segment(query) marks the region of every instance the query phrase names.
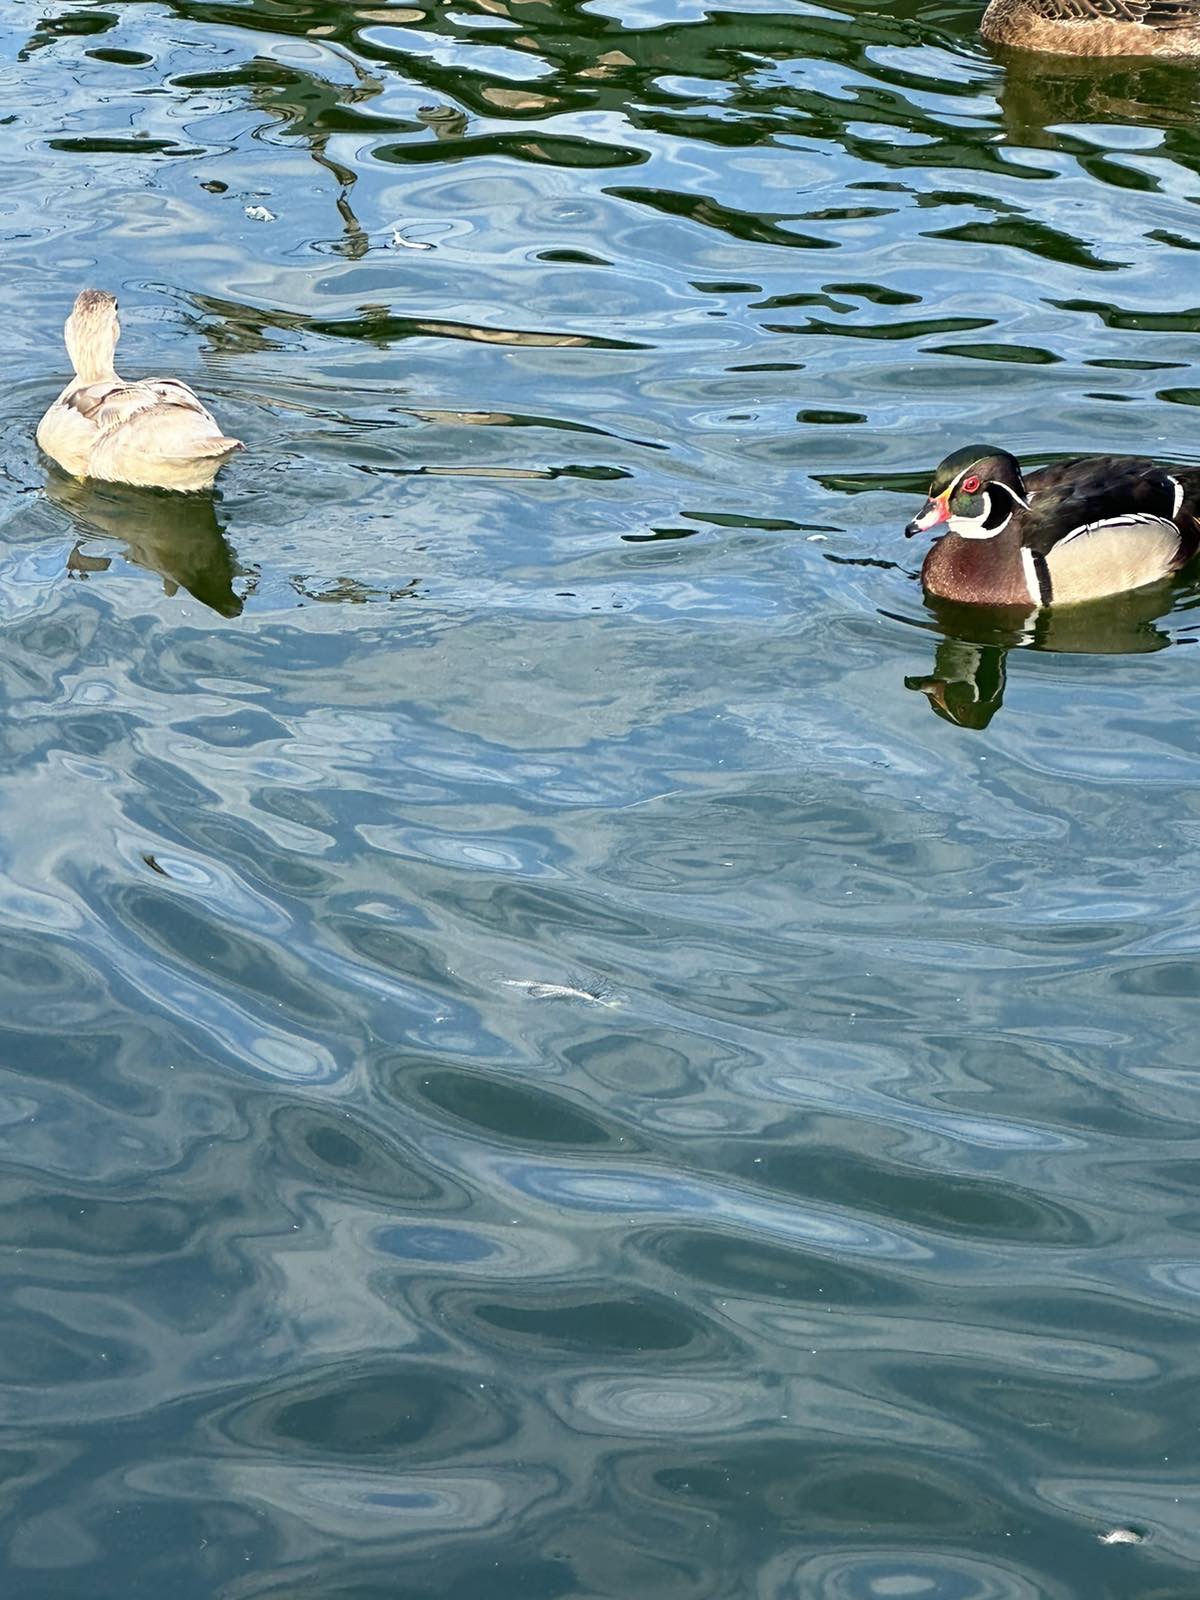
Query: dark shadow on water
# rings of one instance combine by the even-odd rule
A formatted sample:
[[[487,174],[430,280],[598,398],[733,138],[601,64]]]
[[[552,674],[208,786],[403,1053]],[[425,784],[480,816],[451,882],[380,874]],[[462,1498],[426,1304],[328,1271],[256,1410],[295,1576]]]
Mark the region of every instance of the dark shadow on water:
[[[110,569],[113,556],[87,547],[98,535],[121,540],[128,560],[161,576],[168,597],[183,588],[197,600],[227,619],[239,616],[244,600],[233,589],[234,578],[244,575],[218,521],[214,497],[207,495],[186,495],[74,479],[50,469],[46,482],[47,496],[68,514],[81,535],[66,562],[71,576],[84,577]]]
[[[1172,643],[1171,635],[1155,624],[1182,603],[1178,584],[1166,582],[1100,601],[1032,612],[1024,608],[964,606],[925,595],[925,605],[933,621],[888,614],[942,635],[936,646],[932,673],[905,677],[905,687],[924,693],[937,716],[963,727],[985,729],[1002,706],[1005,692],[1007,656],[1013,648],[1076,655],[1115,655],[1153,653]]]

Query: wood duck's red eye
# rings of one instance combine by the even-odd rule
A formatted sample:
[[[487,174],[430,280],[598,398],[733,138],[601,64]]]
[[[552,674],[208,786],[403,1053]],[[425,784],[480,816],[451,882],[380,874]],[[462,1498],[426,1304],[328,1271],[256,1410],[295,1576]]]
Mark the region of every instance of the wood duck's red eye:
[[[963,480],[961,486],[961,491],[968,495],[973,495],[978,492],[981,486],[981,481],[979,477],[974,475],[970,475]]]

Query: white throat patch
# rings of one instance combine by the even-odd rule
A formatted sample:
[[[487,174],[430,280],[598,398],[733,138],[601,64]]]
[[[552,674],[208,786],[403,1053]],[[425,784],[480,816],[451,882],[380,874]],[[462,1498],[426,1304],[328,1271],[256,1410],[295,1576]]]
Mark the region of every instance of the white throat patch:
[[[984,489],[983,494],[985,509],[978,518],[968,518],[960,516],[952,516],[949,520],[949,527],[952,532],[965,539],[984,540],[996,537],[1006,529],[1011,519],[1013,512],[1011,504],[1008,515],[1000,522],[988,525],[994,510],[992,494],[989,489]]]

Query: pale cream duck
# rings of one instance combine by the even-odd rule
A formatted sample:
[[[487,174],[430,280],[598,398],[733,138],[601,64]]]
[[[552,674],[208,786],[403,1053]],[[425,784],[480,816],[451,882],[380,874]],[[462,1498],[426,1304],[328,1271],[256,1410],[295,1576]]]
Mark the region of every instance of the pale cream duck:
[[[240,440],[224,435],[214,417],[183,381],[157,377],[126,383],[115,373],[114,358],[120,331],[115,297],[106,291],[86,289],[79,294],[64,329],[66,347],[74,368],[73,378],[40,420],[36,437],[41,449],[71,475],[139,486],[196,492],[210,486],[223,463],[244,447]]]
[[[1200,57],[1200,0],[991,0],[981,22],[982,37],[994,43],[1046,53],[1092,56],[1131,56]]]

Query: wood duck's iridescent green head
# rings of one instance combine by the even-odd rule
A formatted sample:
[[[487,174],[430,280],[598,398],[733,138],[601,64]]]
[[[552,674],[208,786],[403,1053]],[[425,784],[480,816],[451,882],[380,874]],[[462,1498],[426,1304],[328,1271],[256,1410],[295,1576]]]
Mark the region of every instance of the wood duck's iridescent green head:
[[[966,539],[989,539],[1003,532],[1018,508],[1028,509],[1028,499],[1019,463],[1010,453],[983,444],[962,448],[944,459],[935,472],[924,509],[905,528],[906,538],[946,522],[950,531]]]

